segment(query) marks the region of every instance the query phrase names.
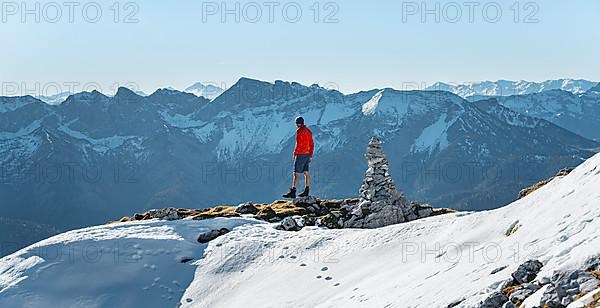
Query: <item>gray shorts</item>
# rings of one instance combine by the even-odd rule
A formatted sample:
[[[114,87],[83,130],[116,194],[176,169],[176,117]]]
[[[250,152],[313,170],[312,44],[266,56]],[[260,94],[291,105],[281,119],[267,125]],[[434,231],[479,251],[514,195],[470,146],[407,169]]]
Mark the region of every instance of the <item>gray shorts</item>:
[[[310,155],[306,154],[299,154],[298,156],[297,154],[294,163],[294,171],[295,173],[299,173],[308,172],[309,170],[310,159]]]

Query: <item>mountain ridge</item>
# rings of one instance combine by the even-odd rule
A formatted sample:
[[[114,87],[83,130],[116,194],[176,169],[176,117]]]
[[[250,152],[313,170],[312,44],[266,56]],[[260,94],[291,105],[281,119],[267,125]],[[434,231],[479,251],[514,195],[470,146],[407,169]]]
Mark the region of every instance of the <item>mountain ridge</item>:
[[[456,94],[467,99],[471,97],[501,96],[520,95],[543,92],[548,90],[557,89],[562,89],[577,94],[583,93],[595,86],[597,82],[581,79],[572,79],[564,78],[562,79],[548,80],[540,82],[532,82],[523,80],[515,81],[505,80],[459,83],[449,83],[437,82],[423,90],[445,90]]]
[[[555,89],[562,89],[577,94],[581,94],[595,87],[598,83],[585,79],[577,79],[564,78],[535,82],[520,80],[516,81],[506,80],[454,83],[437,82],[423,89],[427,91],[442,90],[450,92],[471,100],[472,97],[481,98],[485,98],[491,96],[501,96],[520,95],[527,94]],[[229,88],[222,88],[214,83],[197,82],[180,91],[214,100]],[[36,98],[51,105],[57,105],[62,103],[69,96],[76,93],[64,92],[48,96],[37,96]],[[256,81],[260,80],[247,77],[240,77],[236,83],[255,80]],[[136,89],[135,93],[141,96],[147,96],[147,94]],[[179,91],[171,87],[166,88],[159,88],[155,90],[164,89],[169,89]],[[276,80],[272,84],[288,81]],[[316,86],[320,85],[314,84],[309,87]],[[293,81],[291,83],[301,84]]]

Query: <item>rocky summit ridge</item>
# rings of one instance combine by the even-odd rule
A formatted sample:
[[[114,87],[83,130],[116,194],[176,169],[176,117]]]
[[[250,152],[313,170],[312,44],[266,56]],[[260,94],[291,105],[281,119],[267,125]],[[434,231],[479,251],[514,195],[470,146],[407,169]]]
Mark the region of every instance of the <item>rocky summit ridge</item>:
[[[369,142],[365,156],[368,162],[368,166],[363,183],[360,189],[358,198],[351,198],[331,200],[322,200],[316,196],[300,197],[290,200],[277,200],[269,204],[265,203],[258,204],[247,202],[236,206],[222,205],[200,210],[194,209],[172,208],[154,209],[142,214],[136,214],[131,217],[123,217],[119,222],[154,219],[175,220],[190,217],[195,220],[199,220],[218,217],[240,217],[244,215],[251,216],[257,219],[278,224],[276,228],[289,231],[297,231],[306,226],[318,226],[332,229],[349,228],[377,228],[442,214],[450,213],[456,211],[446,208],[440,208],[436,209],[429,205],[408,200],[402,192],[398,190],[389,172],[389,164],[382,147],[382,141],[377,137],[373,137]],[[211,234],[222,235],[224,230],[213,230]]]

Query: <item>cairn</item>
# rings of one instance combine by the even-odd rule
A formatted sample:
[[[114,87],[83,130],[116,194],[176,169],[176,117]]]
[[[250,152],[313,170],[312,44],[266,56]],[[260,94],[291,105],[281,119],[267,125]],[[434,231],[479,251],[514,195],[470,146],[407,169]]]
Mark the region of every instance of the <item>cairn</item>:
[[[352,212],[352,218],[345,223],[345,227],[370,228],[375,228],[409,221],[428,216],[432,213],[432,208],[428,206],[422,207],[417,203],[408,201],[404,196],[402,192],[398,191],[394,182],[389,173],[389,165],[381,145],[381,141],[377,137],[373,137],[368,146],[366,156],[368,163],[368,168],[365,175],[364,181],[359,192],[359,201],[357,206]]]

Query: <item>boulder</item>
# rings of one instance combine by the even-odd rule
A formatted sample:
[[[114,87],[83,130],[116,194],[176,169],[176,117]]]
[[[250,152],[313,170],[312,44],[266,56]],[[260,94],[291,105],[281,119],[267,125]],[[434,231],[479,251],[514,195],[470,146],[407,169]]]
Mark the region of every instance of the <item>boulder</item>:
[[[143,219],[153,219],[155,218],[165,220],[175,220],[183,218],[179,215],[178,211],[174,208],[165,208],[161,209],[155,209],[151,210],[146,213],[145,214]]]
[[[317,226],[324,227],[331,229],[339,229],[344,227],[344,222],[342,218],[342,213],[338,211],[332,211],[332,212],[328,214],[317,219],[316,224]]]
[[[271,207],[267,206],[264,206],[259,212],[255,214],[255,218],[266,221],[270,222],[274,222],[279,220],[276,213]]]
[[[217,229],[208,231],[200,234],[198,237],[197,241],[200,243],[207,243],[212,240],[220,236],[229,232],[229,230],[225,228],[220,228],[222,229]]]
[[[288,231],[298,231],[302,229],[305,225],[304,219],[300,216],[290,216],[284,218],[277,227],[277,229]]]
[[[479,303],[478,308],[494,308],[503,307],[504,304],[509,301],[509,300],[506,295],[499,291],[496,291],[489,295],[486,299]]]
[[[305,215],[301,216],[304,222],[304,225],[307,226],[315,226],[316,224],[317,219],[315,216],[311,215]]]
[[[535,292],[540,289],[540,286],[530,283],[525,283],[517,288],[509,295],[509,299],[512,303],[517,304],[521,304],[528,297]]]
[[[512,302],[510,301],[503,304],[501,308],[517,308],[517,306]]]
[[[242,203],[236,207],[235,212],[241,214],[255,214],[259,212],[259,210],[254,204],[250,203]]]
[[[521,284],[530,282],[534,280],[541,269],[543,265],[540,261],[536,260],[529,260],[520,265],[519,266],[516,271],[511,274],[513,278],[517,284]]]
[[[297,206],[306,207],[310,205],[318,204],[320,201],[319,199],[313,196],[309,196],[305,197],[298,197],[292,200],[293,204]]]
[[[589,272],[581,270],[571,270],[573,271],[561,272],[555,272],[551,279],[550,285],[543,294],[541,302],[551,308],[554,307],[564,307],[575,301],[582,292],[590,292],[598,288],[600,281]]]

